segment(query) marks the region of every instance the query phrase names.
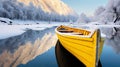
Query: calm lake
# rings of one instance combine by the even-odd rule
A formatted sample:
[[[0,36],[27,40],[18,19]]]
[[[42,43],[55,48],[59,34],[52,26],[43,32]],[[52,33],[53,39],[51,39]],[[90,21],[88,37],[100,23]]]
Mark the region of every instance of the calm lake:
[[[54,29],[57,27],[50,27],[52,28],[47,28],[43,30],[37,30],[27,29],[23,34],[11,37],[4,39],[0,39],[0,67],[85,67],[85,65],[77,59],[61,46],[61,44],[58,40],[55,34]],[[99,65],[97,66],[102,67],[120,67],[120,38],[118,37],[114,37],[111,39],[105,38],[104,46],[103,49],[102,54],[100,58]]]

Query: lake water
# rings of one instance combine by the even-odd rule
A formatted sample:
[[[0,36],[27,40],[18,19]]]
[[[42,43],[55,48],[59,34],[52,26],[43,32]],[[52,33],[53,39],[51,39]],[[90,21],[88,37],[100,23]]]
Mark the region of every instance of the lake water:
[[[85,65],[77,59],[61,46],[60,42],[58,41],[56,36],[54,30],[56,27],[51,27],[53,28],[47,28],[43,30],[33,30],[29,29],[24,33],[20,35],[3,39],[0,40],[0,67],[84,67]],[[120,38],[118,37],[114,37],[114,38],[105,40],[103,49],[102,54],[100,58],[99,65],[97,66],[102,67],[120,67]]]

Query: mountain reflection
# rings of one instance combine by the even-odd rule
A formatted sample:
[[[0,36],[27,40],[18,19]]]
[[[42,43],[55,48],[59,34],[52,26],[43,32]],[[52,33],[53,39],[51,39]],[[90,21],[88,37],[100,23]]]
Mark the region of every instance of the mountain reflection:
[[[57,41],[57,43],[55,47],[56,58],[58,63],[59,67],[87,67],[85,65],[76,58],[63,47],[59,41]],[[99,60],[98,67],[102,67],[102,65],[100,61]]]
[[[37,56],[42,54],[52,47],[53,46],[55,46],[57,39],[57,37],[53,34],[54,32],[52,31],[56,28],[54,27],[52,28],[48,28],[44,30],[39,31],[31,30],[30,29],[26,31],[26,32],[21,35],[13,37],[8,38],[6,39],[0,40],[0,67],[15,67],[19,65],[20,64],[25,64],[36,57]]]

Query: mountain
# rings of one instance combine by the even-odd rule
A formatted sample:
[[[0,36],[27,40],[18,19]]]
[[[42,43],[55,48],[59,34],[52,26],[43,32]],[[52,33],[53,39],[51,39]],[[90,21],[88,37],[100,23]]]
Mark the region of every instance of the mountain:
[[[73,20],[74,22],[77,18],[77,15],[73,9],[68,6],[60,0],[0,0],[0,17],[3,17],[12,19],[16,19],[29,20],[36,20],[51,21],[61,21],[63,22]]]
[[[60,0],[19,0],[17,1],[23,3],[28,6],[31,4],[29,3],[34,3],[32,4],[36,7],[41,7],[43,11],[51,13],[53,12],[57,13],[61,15],[73,15],[76,13],[69,7],[67,6],[69,5],[67,5]]]

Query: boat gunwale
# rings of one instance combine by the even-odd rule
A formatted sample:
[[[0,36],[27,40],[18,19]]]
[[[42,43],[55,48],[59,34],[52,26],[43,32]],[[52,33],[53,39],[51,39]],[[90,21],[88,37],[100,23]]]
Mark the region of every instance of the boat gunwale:
[[[65,35],[69,36],[80,37],[87,38],[91,38],[95,31],[95,29],[93,30],[88,30],[86,31],[90,31],[90,34],[88,35],[76,35],[69,33],[62,33],[57,30],[60,26],[58,26],[55,30],[55,32],[63,36],[67,36]],[[82,28],[76,28],[78,29],[82,29]],[[85,30],[87,29],[83,29],[84,30]],[[73,28],[72,26],[71,28]]]
[[[63,35],[60,34],[60,36],[65,37],[71,39],[84,41],[93,42],[94,39],[93,38],[88,40],[84,39],[74,38]],[[58,34],[58,33],[57,32],[57,34]]]

